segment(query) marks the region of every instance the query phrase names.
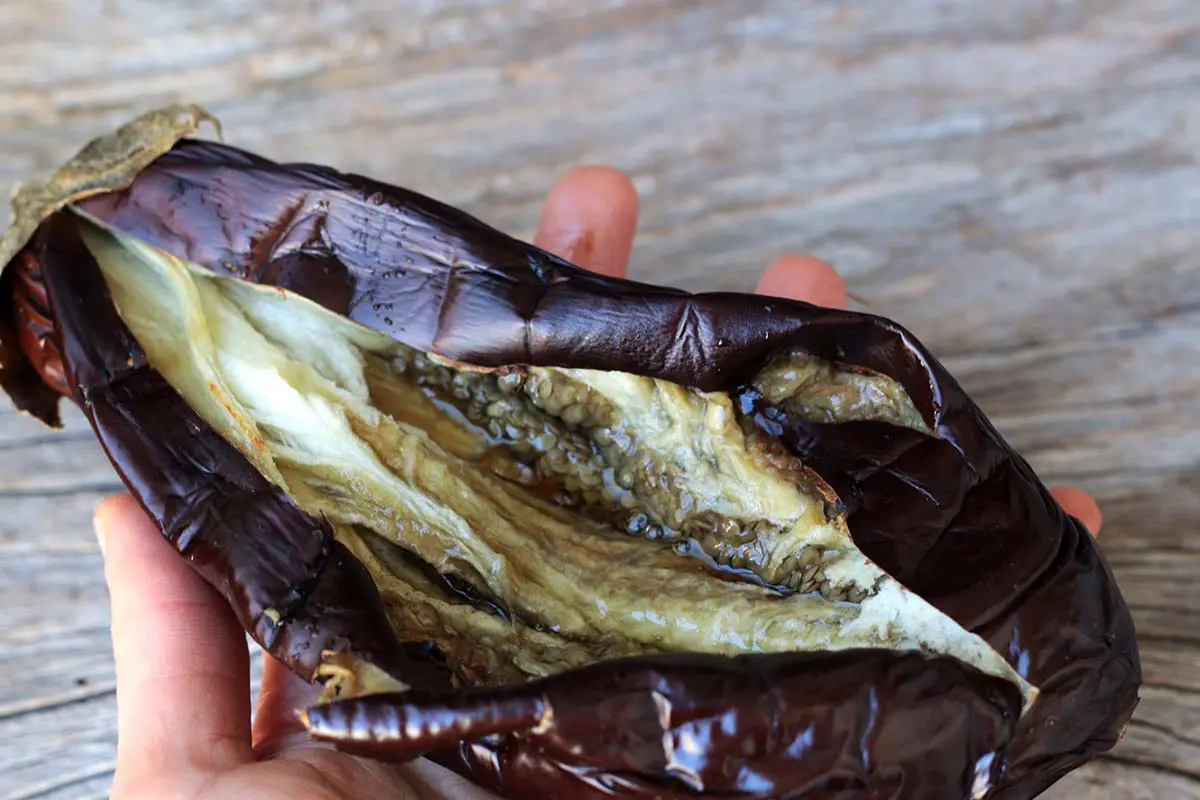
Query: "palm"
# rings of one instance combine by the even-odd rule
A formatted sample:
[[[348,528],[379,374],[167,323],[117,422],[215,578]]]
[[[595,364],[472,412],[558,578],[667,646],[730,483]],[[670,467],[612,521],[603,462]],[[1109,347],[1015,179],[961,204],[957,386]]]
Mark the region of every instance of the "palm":
[[[365,797],[389,798],[395,800],[428,800],[451,797],[471,800],[495,797],[430,762],[423,761],[403,767],[395,767],[309,746],[300,746],[292,749],[275,759],[243,764],[219,775],[192,796],[197,800],[223,800],[234,797],[253,797],[262,800],[359,800]]]

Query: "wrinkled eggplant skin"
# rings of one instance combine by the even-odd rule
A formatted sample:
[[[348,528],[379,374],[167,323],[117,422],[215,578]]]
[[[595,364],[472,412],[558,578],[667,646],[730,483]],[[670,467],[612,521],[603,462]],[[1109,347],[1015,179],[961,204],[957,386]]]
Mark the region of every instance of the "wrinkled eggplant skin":
[[[1026,717],[1006,771],[1005,789],[994,796],[1014,800],[1035,796],[1066,772],[1114,746],[1137,704],[1141,669],[1132,620],[1110,569],[1087,530],[1048,495],[1026,462],[1014,455],[999,460],[992,452],[990,476],[973,484],[954,474],[957,456],[950,442],[877,422],[853,422],[830,427],[800,420],[763,403],[751,390],[740,394],[741,407],[831,484],[847,508],[852,536],[860,548],[907,584],[994,645],[1022,673],[1042,689],[1042,697]],[[1026,554],[1015,548],[1010,560],[1028,572],[977,567],[974,549],[982,537],[1001,542],[1011,532],[1038,531],[1056,544],[1047,564],[1025,563]],[[986,608],[987,614],[959,616],[964,609]]]
[[[372,580],[362,564],[334,539],[329,524],[304,513],[288,496],[258,473],[247,459],[204,422],[148,363],[142,350],[118,314],[101,273],[70,219],[58,214],[42,225],[24,254],[29,256],[22,278],[40,263],[46,292],[46,310],[56,323],[52,348],[64,370],[66,382],[131,494],[160,526],[166,539],[227,599],[243,627],[266,649],[305,677],[313,676],[323,650],[354,653],[420,685],[449,686],[449,672],[420,649],[401,645],[395,638]]]
[[[1033,797],[1062,774],[1113,745],[1136,704],[1141,675],[1132,620],[1104,558],[1079,522],[1065,514],[1025,462],[1011,450],[941,365],[904,328],[882,318],[777,299],[733,294],[695,294],[593,275],[495,230],[459,211],[412,192],[313,165],[280,165],[223,145],[185,140],[138,175],[131,188],[82,200],[78,206],[122,231],[214,271],[294,291],[404,343],[450,359],[483,366],[519,364],[622,370],[708,390],[726,391],[763,430],[778,437],[839,492],[854,541],[868,557],[963,625],[986,639],[1043,692],[1005,759],[998,797],[1015,800]],[[772,355],[799,349],[846,367],[879,371],[904,385],[935,436],[874,423],[813,424],[764,403],[746,382]],[[131,445],[119,471],[143,476],[145,494],[159,492],[156,459],[168,457],[146,446],[144,453]],[[499,744],[491,751],[463,747],[463,755],[499,765],[503,775],[533,774],[529,752],[510,762]],[[239,572],[264,555],[238,552],[221,554],[240,579],[274,585],[275,576]],[[127,428],[137,427],[146,411],[129,396]],[[195,486],[235,492],[197,471]],[[230,464],[213,462],[215,473],[239,474]],[[160,413],[186,418],[186,408],[165,408]],[[171,520],[161,503],[156,520]]]
[[[609,661],[522,686],[453,691],[441,663],[421,645],[401,645],[390,630],[369,574],[331,535],[328,525],[305,514],[197,416],[152,366],[118,314],[103,277],[68,216],[58,215],[42,224],[14,272],[35,286],[38,326],[50,325],[51,337],[32,352],[52,380],[58,368],[124,481],[167,538],[230,603],[244,628],[270,652],[300,673],[311,676],[322,650],[346,651],[379,665],[418,688],[402,695],[379,695],[318,706],[308,711],[311,735],[353,753],[397,762],[425,755],[506,796],[555,798],[720,796],[907,800],[969,797],[980,765],[988,780],[996,779],[1017,727],[1023,697],[1015,686],[950,659],[874,650],[735,657],[681,654]],[[280,610],[281,624],[266,617],[267,608]]]
[[[474,782],[524,797],[578,799],[607,797],[684,798],[696,796],[898,800],[970,796],[977,763],[998,751],[1013,737],[1022,699],[1017,688],[946,659],[878,651],[846,651],[837,653],[775,654],[729,658],[692,654],[643,657],[607,662],[529,684],[498,689],[369,697],[318,707],[308,712],[312,734],[355,732],[342,748],[364,755],[389,757],[414,737],[458,746]],[[374,730],[392,734],[378,741],[370,737]]]

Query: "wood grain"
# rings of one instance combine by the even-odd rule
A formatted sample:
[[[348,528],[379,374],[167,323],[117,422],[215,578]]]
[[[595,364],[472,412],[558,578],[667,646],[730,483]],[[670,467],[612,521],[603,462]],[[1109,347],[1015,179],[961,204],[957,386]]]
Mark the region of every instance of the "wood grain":
[[[761,266],[781,251],[808,251],[834,262],[871,309],[902,321],[934,349],[1047,481],[1075,483],[1098,495],[1105,517],[1104,548],[1137,615],[1147,679],[1145,696],[1125,741],[1110,755],[1068,777],[1044,796],[1059,799],[1200,798],[1200,541],[1192,534],[1200,509],[1200,9],[1195,0],[1031,0],[951,4],[929,0],[694,3],[683,0],[450,0],[446,2],[86,2],[0,0],[0,185],[52,168],[91,137],[143,109],[176,99],[202,102],[222,118],[231,142],[276,158],[321,161],[428,192],[519,236],[531,233],[544,190],[567,167],[601,161],[627,170],[642,193],[643,219],[632,266],[635,277],[692,288],[750,289]],[[91,508],[118,483],[76,414],[59,438],[6,410],[0,417],[0,664],[7,678],[0,692],[0,798],[83,798],[105,796],[115,753],[113,678],[99,557],[90,532]]]

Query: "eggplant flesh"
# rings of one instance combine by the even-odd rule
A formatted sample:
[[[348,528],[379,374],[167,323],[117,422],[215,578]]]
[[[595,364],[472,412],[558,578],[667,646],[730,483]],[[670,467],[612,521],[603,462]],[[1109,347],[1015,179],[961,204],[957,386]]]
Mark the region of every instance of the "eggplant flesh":
[[[696,652],[725,655],[876,648],[944,654],[1018,684],[1031,700],[1033,691],[993,649],[880,570],[854,546],[827,486],[743,419],[728,393],[704,392],[629,373],[553,368],[483,369],[431,357],[288,292],[211,273],[80,216],[83,239],[98,263],[120,313],[150,362],[197,413],[308,514],[330,520],[337,536],[371,571],[400,640],[436,640],[464,684],[497,684],[540,678],[603,660],[651,653]],[[753,381],[763,394],[815,419],[870,418],[919,428],[924,425],[902,388],[883,376],[842,371],[797,355],[768,365]]]

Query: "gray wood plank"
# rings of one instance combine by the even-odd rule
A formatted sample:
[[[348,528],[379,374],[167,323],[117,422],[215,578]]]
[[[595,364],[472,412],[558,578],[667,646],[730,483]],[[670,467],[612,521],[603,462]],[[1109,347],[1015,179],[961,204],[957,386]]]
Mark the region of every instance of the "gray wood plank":
[[[273,157],[326,162],[428,192],[521,236],[531,232],[542,194],[561,170],[598,161],[628,170],[643,196],[643,221],[634,256],[635,277],[696,289],[749,289],[762,265],[780,251],[808,251],[833,261],[872,310],[898,319],[927,341],[1046,480],[1075,482],[1097,495],[1107,518],[1103,542],[1137,618],[1148,686],[1133,726],[1113,755],[1076,772],[1045,796],[1089,800],[1200,796],[1196,699],[1200,692],[1200,545],[1191,533],[1200,510],[1200,128],[1200,6],[1193,0],[1010,0],[1004,3],[812,2],[687,3],[682,0],[450,0],[446,2],[166,3],[138,0],[93,4],[0,2],[0,185],[52,168],[90,137],[139,110],[174,98],[202,101],[223,119],[230,141]],[[4,408],[0,420],[0,664],[8,678],[0,692],[0,797],[103,797],[114,755],[112,679],[105,593],[90,525],[92,506],[118,483],[77,414],[57,437]]]

